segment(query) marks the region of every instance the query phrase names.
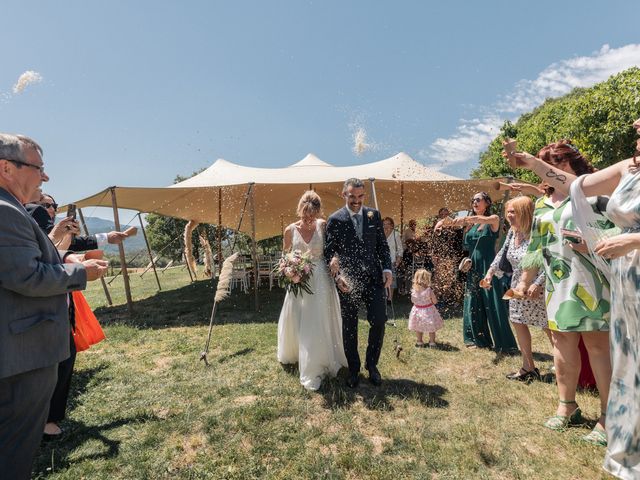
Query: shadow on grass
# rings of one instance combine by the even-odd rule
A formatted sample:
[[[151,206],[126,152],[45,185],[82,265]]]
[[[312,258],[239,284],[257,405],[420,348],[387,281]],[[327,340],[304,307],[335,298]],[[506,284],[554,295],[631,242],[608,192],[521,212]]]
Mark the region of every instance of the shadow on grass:
[[[131,417],[119,419],[99,425],[86,425],[85,423],[69,420],[64,423],[65,432],[60,439],[50,442],[42,443],[34,464],[33,473],[34,478],[40,478],[68,468],[72,462],[76,464],[86,460],[104,460],[116,457],[120,454],[120,440],[114,440],[107,437],[106,432],[125,426],[130,427],[136,424],[161,420],[153,415],[142,414]],[[70,458],[71,454],[85,443],[93,441],[99,442],[103,446],[102,451],[79,456],[74,456],[72,461]]]
[[[503,351],[495,352],[495,356],[492,360],[492,365],[497,365],[504,361],[506,358],[513,357],[517,357],[521,356],[521,354],[519,350],[512,350],[508,351]]]
[[[217,360],[219,364],[220,363],[223,363],[233,358],[243,356],[248,354],[254,351],[256,349],[248,347],[228,355],[221,357]]]
[[[208,325],[213,304],[216,282],[209,280],[201,280],[176,289],[160,291],[149,297],[133,302],[133,315],[129,317],[126,305],[118,305],[111,307],[99,307],[94,311],[102,325],[129,324],[141,328],[159,329],[180,326]],[[263,323],[277,322],[279,313],[284,297],[284,291],[280,289],[269,290],[265,287],[259,289],[259,299],[260,311],[256,312],[253,292],[246,294],[237,289],[233,291],[229,297],[217,305],[214,324]]]
[[[540,362],[543,361],[553,361],[553,355],[545,353],[539,352],[533,352],[533,359]]]
[[[436,342],[436,346],[431,348],[437,350],[447,352],[459,352],[460,350],[459,348],[449,343],[446,343]]]
[[[71,385],[67,407],[67,412],[70,412],[75,409],[79,402],[79,398],[86,392],[89,386],[96,387],[98,382],[99,383],[107,379],[102,377],[94,381],[94,377],[108,368],[107,363],[101,363],[95,367],[81,370],[74,370],[72,377]]]
[[[391,411],[394,409],[391,403],[392,398],[401,400],[416,399],[424,406],[432,408],[445,408],[449,407],[449,402],[441,397],[447,393],[447,389],[439,385],[430,385],[407,379],[385,379],[380,387],[375,387],[369,383],[367,379],[362,378],[358,388],[352,389],[345,386],[343,375],[324,383],[319,392],[324,398],[324,408],[333,410],[345,408],[349,408],[360,399],[369,410]]]

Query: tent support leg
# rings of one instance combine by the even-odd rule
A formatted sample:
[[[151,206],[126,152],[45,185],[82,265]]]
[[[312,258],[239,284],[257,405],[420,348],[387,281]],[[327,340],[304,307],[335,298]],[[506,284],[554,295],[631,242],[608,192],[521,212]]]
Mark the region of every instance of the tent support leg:
[[[222,270],[223,257],[222,252],[222,199],[222,189],[220,186],[218,189],[218,217],[217,240],[217,245],[218,271],[219,276]]]
[[[106,283],[103,277],[101,277],[100,280],[109,306],[113,306],[113,303]],[[81,223],[86,235],[90,235],[81,209],[78,209],[78,212]]]
[[[369,178],[370,183],[371,187],[374,204],[376,210],[379,210],[376,193],[375,186],[375,178]]]
[[[404,231],[404,182],[400,182],[400,234],[402,235]]]
[[[150,260],[158,286],[158,290],[160,291],[162,290],[158,275],[156,270],[156,266],[148,240],[140,213],[136,216],[138,216],[141,228],[149,256]]]
[[[121,267],[125,290],[128,312],[130,316],[133,314],[133,306],[128,272],[127,270],[126,259],[124,249],[122,242],[118,244]],[[115,188],[113,186],[111,189],[112,205],[114,217],[114,223],[117,231],[121,231]]]
[[[254,290],[255,310],[258,311],[259,309],[259,284],[257,256],[256,231],[255,199],[255,189],[251,188],[251,193],[250,199],[251,221],[252,245],[252,253],[254,281]]]
[[[499,227],[498,231],[499,235],[498,240],[496,243],[496,247],[501,246],[504,236],[503,231],[503,227],[505,218],[504,214],[506,203],[509,199],[511,190],[507,189],[504,194],[502,203],[500,208],[499,217]],[[506,183],[512,183],[514,178],[509,176]]]

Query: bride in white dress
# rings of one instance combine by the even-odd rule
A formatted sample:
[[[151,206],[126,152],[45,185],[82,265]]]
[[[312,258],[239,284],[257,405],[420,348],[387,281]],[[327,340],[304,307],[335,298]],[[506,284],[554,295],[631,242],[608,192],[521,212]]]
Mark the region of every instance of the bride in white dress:
[[[309,253],[314,266],[309,282],[309,286],[313,294],[303,293],[296,297],[291,292],[287,292],[280,315],[278,325],[278,361],[283,364],[291,364],[298,363],[301,384],[308,390],[318,390],[323,378],[328,375],[335,376],[340,368],[347,365],[343,347],[342,332],[342,324],[339,300],[335,284],[331,278],[323,255],[324,245],[325,221],[318,218],[321,212],[321,199],[314,191],[307,191],[300,199],[297,211],[300,220],[288,226],[284,233],[283,251],[298,250]]]

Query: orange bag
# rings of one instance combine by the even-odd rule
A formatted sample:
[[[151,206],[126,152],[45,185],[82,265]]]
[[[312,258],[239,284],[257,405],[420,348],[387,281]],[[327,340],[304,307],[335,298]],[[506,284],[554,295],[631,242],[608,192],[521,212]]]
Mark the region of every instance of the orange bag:
[[[97,319],[83,295],[80,291],[72,291],[72,297],[74,302],[75,312],[75,329],[73,333],[74,341],[77,352],[83,351],[105,339],[104,333]]]

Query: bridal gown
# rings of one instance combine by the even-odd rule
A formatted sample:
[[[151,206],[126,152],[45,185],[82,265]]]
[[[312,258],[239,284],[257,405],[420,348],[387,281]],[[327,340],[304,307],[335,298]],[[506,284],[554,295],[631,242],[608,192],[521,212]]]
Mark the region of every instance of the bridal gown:
[[[305,242],[297,228],[293,228],[292,249],[310,253],[314,268],[309,283],[312,294],[303,292],[296,297],[290,291],[286,294],[278,322],[278,362],[285,364],[299,363],[300,383],[307,389],[316,391],[320,386],[323,378],[328,375],[335,376],[341,367],[347,365],[343,347],[341,314],[339,300],[335,284],[329,274],[323,255],[324,239],[322,230],[317,225],[309,243]]]

